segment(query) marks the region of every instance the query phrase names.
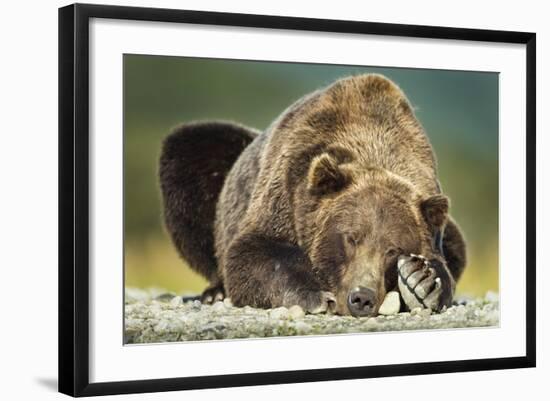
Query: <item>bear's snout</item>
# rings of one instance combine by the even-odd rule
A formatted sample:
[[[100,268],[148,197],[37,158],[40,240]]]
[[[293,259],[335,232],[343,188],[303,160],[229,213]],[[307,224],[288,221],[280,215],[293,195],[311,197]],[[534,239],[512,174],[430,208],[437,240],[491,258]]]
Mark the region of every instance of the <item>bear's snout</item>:
[[[351,314],[356,317],[372,316],[376,313],[377,299],[376,292],[369,288],[361,287],[357,287],[349,292],[347,302],[348,308]]]

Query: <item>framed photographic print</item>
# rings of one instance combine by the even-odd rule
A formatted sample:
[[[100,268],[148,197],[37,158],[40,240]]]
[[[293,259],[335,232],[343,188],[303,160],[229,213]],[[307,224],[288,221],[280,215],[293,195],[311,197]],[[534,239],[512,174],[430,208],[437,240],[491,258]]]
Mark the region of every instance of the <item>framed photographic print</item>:
[[[59,391],[74,396],[83,396],[529,367],[535,366],[535,33],[531,33],[223,13],[77,4],[59,9]]]

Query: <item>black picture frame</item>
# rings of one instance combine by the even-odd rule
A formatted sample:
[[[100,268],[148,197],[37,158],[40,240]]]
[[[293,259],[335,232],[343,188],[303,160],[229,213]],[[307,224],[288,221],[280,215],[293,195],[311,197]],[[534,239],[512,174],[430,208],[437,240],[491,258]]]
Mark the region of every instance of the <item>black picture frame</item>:
[[[59,391],[72,396],[85,396],[241,386],[410,375],[534,367],[536,363],[536,296],[535,291],[536,269],[535,139],[536,101],[536,33],[424,26],[242,14],[98,5],[74,4],[59,9],[59,342]],[[88,112],[89,80],[88,76],[89,46],[89,22],[91,18],[152,21],[228,26],[395,36],[524,44],[526,48],[526,149],[527,153],[526,180],[527,189],[526,198],[526,271],[526,355],[518,357],[388,365],[209,376],[94,383],[89,380],[89,198],[89,153]]]

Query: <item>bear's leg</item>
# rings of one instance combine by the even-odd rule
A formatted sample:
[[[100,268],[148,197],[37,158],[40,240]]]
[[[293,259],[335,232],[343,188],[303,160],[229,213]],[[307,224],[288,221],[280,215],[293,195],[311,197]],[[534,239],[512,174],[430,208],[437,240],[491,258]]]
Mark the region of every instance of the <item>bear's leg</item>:
[[[261,234],[249,234],[240,237],[233,242],[226,253],[223,262],[224,283],[227,294],[236,306],[250,306],[264,308],[299,305],[306,311],[310,313],[333,312],[336,306],[336,300],[333,294],[322,290],[313,273],[311,262],[305,253],[297,246],[262,236]]]
[[[445,229],[443,240],[443,251],[447,265],[455,281],[458,281],[463,271],[466,264],[466,245],[461,232],[457,224],[450,218]]]

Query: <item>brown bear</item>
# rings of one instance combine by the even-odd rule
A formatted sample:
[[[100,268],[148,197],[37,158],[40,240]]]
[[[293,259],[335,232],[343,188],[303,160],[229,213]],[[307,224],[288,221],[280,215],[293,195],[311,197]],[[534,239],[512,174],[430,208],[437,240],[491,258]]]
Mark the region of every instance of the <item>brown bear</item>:
[[[310,313],[329,312],[359,316],[376,315],[387,291],[399,290],[406,306],[429,308],[438,312],[451,304],[456,283],[466,263],[465,243],[458,226],[448,214],[449,200],[441,192],[433,149],[409,102],[397,85],[381,75],[367,74],[342,79],[295,102],[262,133],[232,123],[214,122],[182,125],[165,139],[160,160],[160,178],[166,226],[180,255],[211,282],[201,297],[203,302],[211,303],[228,296],[236,306],[247,305],[264,308],[299,305]]]

